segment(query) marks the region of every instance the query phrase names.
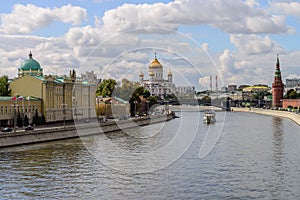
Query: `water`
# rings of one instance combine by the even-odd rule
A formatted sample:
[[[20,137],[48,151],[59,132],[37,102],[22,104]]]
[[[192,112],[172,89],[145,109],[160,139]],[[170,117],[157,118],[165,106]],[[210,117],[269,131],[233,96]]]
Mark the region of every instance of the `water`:
[[[248,113],[226,113],[217,113],[217,124],[208,126],[199,122],[199,128],[194,135],[194,131],[190,124],[200,118],[202,114],[195,112],[182,113],[182,117],[168,122],[164,126],[157,124],[123,133],[119,132],[108,135],[97,136],[85,138],[83,144],[79,138],[40,144],[9,148],[0,150],[0,199],[258,199],[300,199],[300,193],[300,128],[290,120],[267,116]],[[158,150],[166,146],[180,135],[175,131],[179,129],[186,133],[186,138],[180,138],[181,142],[187,144],[192,137],[192,143],[175,162],[156,170],[145,173],[132,173],[132,166],[136,165],[137,172],[141,166],[140,160],[128,160],[135,163],[128,164],[112,153],[112,157],[103,165],[96,153],[104,143],[98,140],[107,139],[127,153],[148,152]],[[205,158],[199,159],[199,152],[206,133],[214,134],[222,127],[220,136],[211,152]],[[149,170],[152,166],[146,161],[145,169]],[[155,163],[159,165],[158,159],[153,158]],[[178,148],[185,147],[177,143]],[[173,155],[179,152],[167,152]],[[113,160],[121,161],[118,165]],[[164,153],[159,158],[164,159]]]

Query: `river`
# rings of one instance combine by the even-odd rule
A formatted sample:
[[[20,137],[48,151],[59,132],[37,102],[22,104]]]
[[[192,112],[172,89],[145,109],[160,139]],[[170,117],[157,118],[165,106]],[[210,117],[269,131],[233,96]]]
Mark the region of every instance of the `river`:
[[[0,149],[0,199],[259,199],[300,199],[300,127],[290,120],[274,117],[248,113],[217,112],[217,124],[207,125],[202,123],[202,112],[183,112],[178,114],[179,118],[164,123],[151,125],[125,131],[82,138],[57,141],[45,143]]]

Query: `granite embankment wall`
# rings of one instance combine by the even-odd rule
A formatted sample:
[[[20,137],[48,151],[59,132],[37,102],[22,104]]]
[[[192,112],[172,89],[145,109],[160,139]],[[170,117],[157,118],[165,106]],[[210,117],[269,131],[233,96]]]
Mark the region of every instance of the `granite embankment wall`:
[[[232,110],[238,112],[250,112],[254,113],[267,115],[280,117],[287,118],[292,120],[299,125],[300,125],[300,115],[295,113],[286,111],[270,110],[266,109],[252,108],[246,108],[232,107]]]
[[[117,131],[130,128],[134,128],[138,126],[143,126],[156,123],[164,122],[172,119],[174,117],[171,115],[164,115],[148,118],[142,119],[126,120],[115,122],[109,122],[101,123],[101,127],[97,121],[88,123],[84,123],[65,127],[51,127],[53,128],[46,127],[42,129],[38,129],[31,131],[23,131],[14,133],[12,132],[4,133],[0,133],[0,148],[5,147],[28,144],[44,142],[65,139],[88,136],[92,135]]]

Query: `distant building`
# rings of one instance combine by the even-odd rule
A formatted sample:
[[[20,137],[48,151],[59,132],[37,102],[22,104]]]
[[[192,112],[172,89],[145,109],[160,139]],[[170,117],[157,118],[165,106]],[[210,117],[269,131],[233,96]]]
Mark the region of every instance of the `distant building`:
[[[145,89],[149,90],[151,95],[153,96],[157,96],[163,98],[167,95],[175,94],[176,90],[175,85],[173,82],[173,76],[170,69],[167,75],[167,79],[164,79],[163,74],[163,67],[156,57],[156,53],[155,52],[155,57],[153,61],[149,64],[148,71],[149,79],[147,80],[144,79],[144,75],[142,71],[142,69],[139,75],[139,81],[145,88]]]
[[[282,107],[282,102],[281,100],[283,99],[284,83],[283,85],[282,80],[280,68],[279,58],[277,55],[277,60],[276,67],[275,71],[274,80],[272,84],[272,106],[275,107]]]
[[[242,90],[247,87],[249,87],[249,85],[240,85],[238,88],[238,90]]]
[[[88,72],[88,71],[84,73],[81,73],[81,81],[86,82],[97,84],[98,84],[99,80],[98,78],[97,80],[97,74],[94,73],[94,71]]]
[[[285,87],[288,88],[296,88],[300,87],[300,79],[295,78],[293,79],[286,79],[286,83]]]
[[[183,94],[194,94],[196,93],[195,88],[194,86],[180,86],[176,87],[176,93]]]
[[[237,85],[228,85],[227,89],[228,87],[228,92],[235,92],[237,89]]]
[[[246,92],[266,92],[270,90],[271,89],[267,86],[263,85],[264,86],[252,86],[246,87],[241,91]]]

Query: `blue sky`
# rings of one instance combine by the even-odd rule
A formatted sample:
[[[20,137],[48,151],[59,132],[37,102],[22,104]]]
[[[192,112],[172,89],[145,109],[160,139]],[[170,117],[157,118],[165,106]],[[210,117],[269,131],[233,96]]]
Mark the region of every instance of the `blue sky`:
[[[33,51],[33,56],[43,66],[45,74],[67,74],[70,69],[75,68],[81,72],[93,70],[97,73],[99,78],[112,77],[118,79],[127,78],[135,81],[141,68],[147,76],[147,67],[153,58],[154,52],[158,52],[158,57],[164,66],[165,75],[170,68],[173,72],[175,83],[179,85],[194,85],[198,90],[207,89],[209,77],[218,75],[220,81],[219,85],[236,84],[266,84],[271,85],[275,68],[276,54],[280,56],[283,79],[300,77],[299,64],[300,51],[298,43],[299,39],[300,5],[299,1],[273,0],[264,1],[248,0],[230,0],[226,1],[218,0],[205,1],[201,0],[145,1],[90,0],[63,1],[8,1],[0,6],[0,74],[8,74],[11,78],[17,76],[17,69],[23,60],[27,59],[29,51]],[[179,59],[186,62],[178,62]]]

